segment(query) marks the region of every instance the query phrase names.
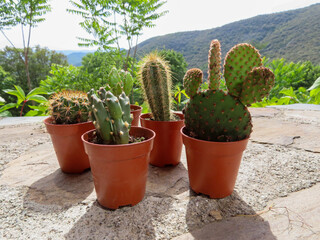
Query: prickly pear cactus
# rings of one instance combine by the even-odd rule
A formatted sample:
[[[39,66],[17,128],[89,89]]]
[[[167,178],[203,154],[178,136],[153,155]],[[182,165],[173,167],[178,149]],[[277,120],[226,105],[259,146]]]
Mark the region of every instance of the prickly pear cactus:
[[[191,96],[195,95],[198,91],[202,82],[203,74],[203,73],[200,69],[194,68],[187,71],[184,77],[184,88],[187,95]]]
[[[89,109],[89,102],[87,96],[84,92],[78,91],[66,90],[61,92],[53,94],[49,101],[49,112],[53,120],[53,123],[58,124],[72,124],[84,122],[88,121]]]
[[[249,72],[245,78],[245,80],[242,84],[241,93],[239,97],[240,97],[240,101],[244,104],[248,105],[252,103],[261,101],[264,97],[268,95],[272,88],[274,84],[274,75],[270,69],[263,67],[255,67]]]
[[[262,64],[262,60],[259,53],[252,45],[244,43],[245,44],[239,44],[233,47],[227,54],[225,59],[224,68],[224,76],[229,93],[235,97],[239,97],[241,93],[242,89],[242,85],[245,80],[245,78],[250,71],[255,67],[260,67]]]
[[[189,135],[196,138],[209,141],[220,141],[218,142],[237,141],[249,137],[252,127],[250,114],[247,108],[236,98],[220,90],[207,90],[207,91],[196,93],[185,107],[185,124],[189,132]]]
[[[129,133],[131,125],[132,120],[130,114],[130,104],[129,99],[123,91],[118,98],[110,92],[104,88],[100,88],[97,95],[92,88],[88,93],[88,98],[90,102],[91,108],[90,115],[93,122],[95,126],[99,139],[103,141],[104,144],[129,144]]]
[[[208,80],[209,88],[212,89],[219,89],[220,82],[221,76],[220,66],[221,62],[221,54],[220,43],[217,39],[211,41],[208,58]]]
[[[140,68],[139,75],[145,95],[147,101],[151,110],[154,120],[159,121],[168,121],[172,120],[171,111],[170,113],[171,105],[171,72],[168,64],[161,56],[154,52],[145,56],[142,61]]]
[[[242,140],[250,136],[252,129],[251,116],[246,106],[258,101],[267,96],[274,84],[274,74],[268,69],[261,66],[261,60],[260,55],[254,47],[248,44],[238,44],[229,51],[226,57],[224,65],[224,76],[229,93],[216,89],[220,80],[220,66],[216,65],[220,62],[220,44],[217,40],[213,40],[210,46],[209,55],[209,75],[208,79],[209,83],[209,89],[202,92],[198,90],[202,80],[202,73],[200,69],[192,69],[187,72],[184,78],[184,87],[190,98],[184,109],[186,130],[190,136],[198,139],[210,141],[225,142]]]

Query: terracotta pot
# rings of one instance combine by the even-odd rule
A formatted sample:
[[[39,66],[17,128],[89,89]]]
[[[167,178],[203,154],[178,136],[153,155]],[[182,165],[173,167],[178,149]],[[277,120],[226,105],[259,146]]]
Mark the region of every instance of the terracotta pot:
[[[181,155],[182,145],[182,140],[180,130],[184,125],[184,115],[180,113],[174,113],[181,119],[177,121],[154,121],[149,119],[151,115],[148,113],[140,115],[141,126],[148,128],[154,131],[156,135],[154,142],[154,147],[151,153],[150,158],[150,164],[155,165],[153,166],[163,167],[167,165],[175,165],[179,164]]]
[[[242,156],[243,152],[246,148],[249,138],[240,141],[232,142],[214,142],[195,139],[185,134],[185,126],[181,130],[183,140],[186,150],[189,180],[191,189],[198,193],[209,195],[212,198],[223,198],[232,194],[235,184]]]
[[[130,113],[133,114],[133,119],[131,125],[132,126],[139,126],[139,118],[141,114],[142,111],[142,107],[135,105],[131,104],[130,107],[130,111],[131,109]]]
[[[92,138],[92,134],[96,130],[92,130],[83,134],[82,139],[84,144],[85,150],[89,157],[97,198],[98,202],[104,207],[112,209],[116,209],[122,206],[130,205],[133,206],[140,202],[143,198],[145,193],[148,168],[148,161],[153,144],[155,133],[149,129],[138,127],[131,127],[130,135],[138,137],[146,137],[145,141],[137,143],[116,145],[105,145],[92,143],[88,140]]]
[[[89,160],[87,155],[84,150],[83,144],[81,138],[82,134],[94,128],[93,122],[87,122],[75,124],[68,124],[64,125],[60,124],[53,124],[51,117],[44,119],[44,123],[48,132],[50,135],[53,145],[60,167],[63,172],[68,173],[80,173],[89,168],[90,168]]]

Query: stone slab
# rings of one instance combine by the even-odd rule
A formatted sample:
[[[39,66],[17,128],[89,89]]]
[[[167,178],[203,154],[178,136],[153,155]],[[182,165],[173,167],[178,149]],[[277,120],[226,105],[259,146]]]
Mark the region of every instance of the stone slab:
[[[275,108],[279,109],[296,110],[307,110],[320,111],[320,105],[312,104],[290,104],[288,105],[277,105],[267,106],[267,108]]]
[[[306,239],[313,240],[320,239],[320,209],[319,205],[320,193],[320,183],[311,188],[290,194],[288,197],[275,199],[267,210],[260,215],[250,216],[239,216],[208,224],[204,227],[178,237],[174,238],[176,240],[211,240],[254,239],[262,239],[266,240],[281,239],[285,240],[298,239]]]
[[[251,232],[255,239],[261,239],[259,233],[254,229],[260,229],[266,237],[274,235],[272,223],[263,220],[262,224],[247,217],[242,222],[232,222],[235,216],[242,214],[253,214],[265,208],[269,201],[312,186],[320,182],[320,174],[319,153],[291,147],[297,139],[292,139],[295,135],[286,134],[287,138],[281,139],[277,142],[271,141],[266,144],[257,140],[257,136],[264,137],[263,133],[254,137],[249,143],[241,164],[235,189],[232,195],[223,199],[215,200],[202,195],[196,195],[189,187],[186,159],[184,149],[182,154],[181,163],[175,167],[160,168],[149,166],[146,194],[142,202],[133,207],[125,207],[112,211],[101,208],[96,199],[91,171],[80,174],[65,174],[60,171],[49,136],[42,123],[1,126],[0,131],[0,238],[7,239],[148,239],[171,239],[188,232],[192,233],[214,223],[222,224],[225,220],[239,232]],[[306,123],[296,116],[287,116],[285,110],[271,109],[258,109],[253,111],[253,119],[257,124],[256,132],[265,127],[267,121],[270,127],[276,126],[275,136],[280,138],[282,133],[277,132],[280,125],[272,122],[276,120],[284,124],[290,124],[296,127],[303,124],[305,129],[315,129],[318,125],[314,120]],[[279,219],[281,223],[286,223],[284,219]],[[305,135],[301,134],[301,138],[307,139]],[[320,209],[318,204],[314,209]],[[252,224],[243,226],[247,222]]]
[[[23,124],[38,123],[43,121],[48,116],[37,116],[33,117],[7,117],[0,119],[0,126],[5,126],[14,125]]]

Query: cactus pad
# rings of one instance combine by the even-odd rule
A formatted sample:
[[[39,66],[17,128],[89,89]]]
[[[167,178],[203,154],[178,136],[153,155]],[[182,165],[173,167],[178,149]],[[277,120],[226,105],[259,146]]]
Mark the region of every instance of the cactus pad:
[[[197,93],[200,86],[202,82],[203,78],[203,73],[200,69],[196,68],[194,68],[189,70],[188,70],[185,75],[183,80],[183,84],[185,91],[190,98],[192,98]]]
[[[250,105],[253,103],[261,101],[264,97],[268,95],[274,84],[274,75],[268,68],[262,67],[256,67],[247,75],[244,82],[243,81],[242,89],[240,97],[240,101],[244,104],[246,105]]]
[[[209,51],[208,60],[208,77],[209,89],[215,90],[219,89],[220,82],[221,76],[221,70],[220,72],[221,65],[220,67],[221,61],[221,55],[220,42],[217,40],[212,40]]]
[[[225,59],[224,68],[224,76],[226,83],[228,89],[230,94],[236,97],[240,97],[242,86],[243,81],[244,81],[246,76],[254,67],[258,67],[262,65],[262,61],[259,53],[252,45],[244,43],[245,44],[239,44],[233,47],[227,54]]]
[[[220,90],[208,90],[196,94],[187,104],[184,109],[186,129],[189,131],[189,135],[198,139],[210,141],[225,142],[242,140],[249,137],[252,130],[251,116],[247,108],[236,98]]]

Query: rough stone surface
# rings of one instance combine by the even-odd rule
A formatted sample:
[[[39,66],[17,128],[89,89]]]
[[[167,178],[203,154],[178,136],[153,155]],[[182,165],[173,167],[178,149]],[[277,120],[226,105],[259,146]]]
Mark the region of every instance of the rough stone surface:
[[[320,181],[320,157],[314,136],[319,133],[320,118],[314,117],[311,111],[293,111],[274,109],[251,109],[254,123],[254,132],[246,150],[240,168],[234,193],[230,196],[219,200],[214,200],[202,195],[197,195],[189,189],[189,185],[185,152],[182,153],[181,164],[175,167],[157,168],[150,165],[146,193],[142,202],[133,207],[124,207],[114,211],[103,209],[97,202],[90,170],[82,174],[65,174],[60,171],[49,136],[41,123],[4,126],[0,128],[0,239],[142,239],[168,239],[196,231],[210,224],[226,222],[235,229],[242,226],[243,220],[233,220],[235,216],[253,214],[263,209],[273,200],[312,186]],[[265,222],[263,224],[249,219],[257,228],[264,230],[266,235],[273,231],[273,223]],[[259,239],[260,233],[256,231],[254,225],[245,225],[252,234],[258,234],[253,239]],[[306,235],[307,239],[316,239],[314,234]],[[319,212],[319,204],[314,204],[314,210]],[[284,232],[283,238],[290,235]],[[279,218],[279,222],[284,223],[283,219]]]
[[[285,239],[289,240],[296,239],[305,239],[316,240],[320,239],[320,210],[319,206],[320,192],[320,183],[311,188],[294,193],[292,193],[288,198],[279,198],[272,201],[267,209],[257,214],[244,216],[238,216],[211,223],[200,229],[197,229],[181,236],[174,238],[176,240],[185,240],[204,239],[208,240],[212,239],[216,240],[235,239],[262,239],[266,240]]]

